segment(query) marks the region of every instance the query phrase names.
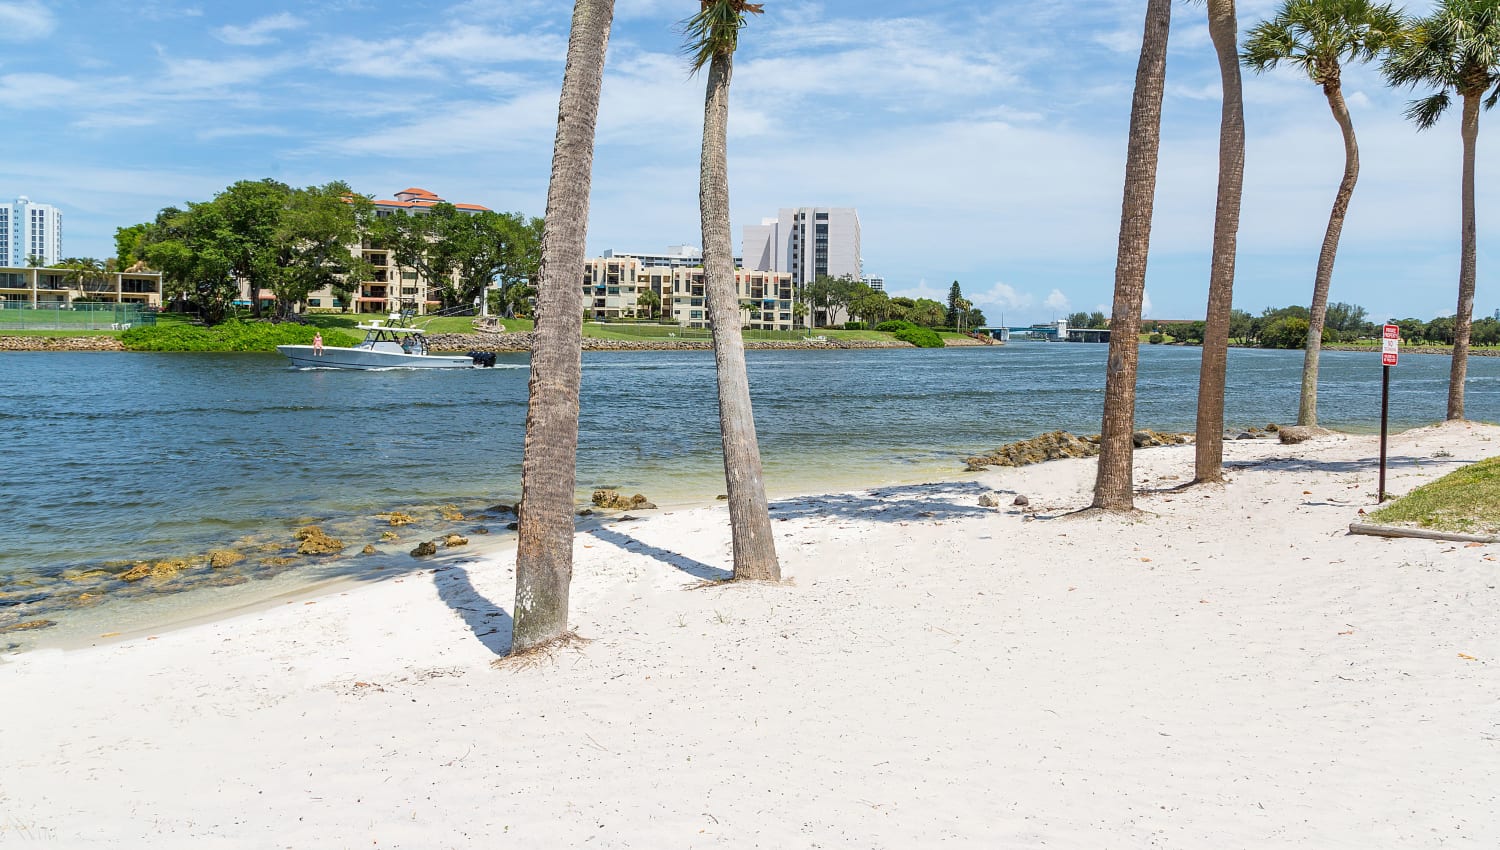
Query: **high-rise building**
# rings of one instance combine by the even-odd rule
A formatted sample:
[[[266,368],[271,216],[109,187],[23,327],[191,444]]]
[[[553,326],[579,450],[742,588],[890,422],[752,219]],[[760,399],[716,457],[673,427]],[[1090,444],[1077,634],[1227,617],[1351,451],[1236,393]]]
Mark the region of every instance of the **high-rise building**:
[[[885,281],[883,276],[873,275],[865,275],[860,280],[875,291],[881,292],[885,292]]]
[[[35,261],[28,263],[28,258],[39,258],[41,265],[52,265],[62,260],[61,239],[61,211],[51,205],[35,203],[25,196],[21,196],[14,203],[0,206],[0,265],[15,267],[36,265]]]
[[[862,269],[859,219],[855,208],[804,207],[779,209],[777,218],[766,218],[758,225],[748,225],[743,228],[742,254],[747,270],[790,272],[794,283],[800,287],[820,276],[862,278]]]

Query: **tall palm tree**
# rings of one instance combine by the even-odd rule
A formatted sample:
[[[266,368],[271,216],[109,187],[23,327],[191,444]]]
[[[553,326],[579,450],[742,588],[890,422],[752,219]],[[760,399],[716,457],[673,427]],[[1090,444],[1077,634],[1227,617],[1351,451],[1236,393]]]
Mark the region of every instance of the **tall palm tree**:
[[[728,98],[733,56],[747,14],[762,14],[762,5],[738,0],[701,0],[701,10],[683,24],[691,70],[695,73],[708,66],[700,174],[700,202],[704,270],[717,373],[720,422],[732,536],[735,579],[779,581],[780,577],[750,396],[731,243],[727,166]]]
[[[1195,475],[1196,482],[1222,481],[1224,406],[1229,326],[1235,272],[1237,235],[1240,219],[1245,141],[1242,89],[1237,47],[1238,33],[1234,0],[1208,0],[1208,23],[1221,74],[1222,102],[1219,154],[1219,179],[1205,332],[1202,350],[1196,424]]]
[[[1133,429],[1140,322],[1154,200],[1168,37],[1170,28],[1171,0],[1148,0],[1132,106],[1111,323],[1111,339],[1108,352],[1100,456],[1092,507],[1112,511],[1133,511]]]
[[[572,568],[581,357],[582,294],[577,279],[583,266],[595,132],[606,49],[614,8],[614,0],[576,0],[567,52],[542,241],[536,334],[532,355],[522,473],[512,654],[545,646],[567,636],[568,599]]]
[[[1341,89],[1341,73],[1344,63],[1370,61],[1385,51],[1405,27],[1401,13],[1390,4],[1378,4],[1369,0],[1287,0],[1275,16],[1251,29],[1241,58],[1245,66],[1262,73],[1285,63],[1306,73],[1310,80],[1322,88],[1344,139],[1345,171],[1336,194],[1316,270],[1304,360],[1297,424],[1317,426],[1317,385],[1320,351],[1333,269],[1345,216],[1359,174],[1359,153],[1353,125]]]
[[[1500,100],[1500,0],[1442,0],[1430,16],[1418,20],[1394,46],[1383,67],[1392,85],[1431,86],[1439,91],[1411,104],[1406,114],[1421,130],[1433,126],[1450,104],[1452,91],[1460,95],[1463,101],[1461,127],[1463,154],[1461,194],[1461,253],[1458,299],[1446,419],[1464,419],[1464,394],[1475,288],[1477,243],[1475,213],[1475,158],[1481,101],[1487,110]]]

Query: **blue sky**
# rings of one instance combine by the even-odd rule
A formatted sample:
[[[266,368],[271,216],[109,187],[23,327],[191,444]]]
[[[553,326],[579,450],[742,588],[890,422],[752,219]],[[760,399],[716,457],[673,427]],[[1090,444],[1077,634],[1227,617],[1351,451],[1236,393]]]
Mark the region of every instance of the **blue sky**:
[[[422,186],[456,202],[542,214],[570,6],[561,0],[255,3],[193,0],[0,0],[0,111],[8,118],[0,170],[0,197],[23,195],[63,208],[65,254],[108,257],[115,227],[149,219],[163,206],[205,199],[237,179],[271,177],[299,186],[344,179],[361,192],[386,197],[407,186]],[[860,211],[866,272],[885,275],[892,293],[944,297],[952,279],[993,318],[1015,323],[1105,307],[1111,296],[1129,108],[1145,0],[1041,3],[949,0],[771,3],[744,33],[732,89],[730,167],[734,232],[785,205],[856,206]],[[1365,305],[1374,317],[1452,314],[1456,303],[1460,137],[1455,114],[1420,135],[1400,115],[1411,93],[1387,90],[1373,68],[1346,72],[1345,89],[1361,140],[1363,169],[1342,242],[1331,298]],[[692,0],[618,0],[599,130],[589,240],[590,253],[699,243],[696,199],[703,80],[687,77],[674,25],[697,6]],[[1249,144],[1235,306],[1251,310],[1309,300],[1316,256],[1343,161],[1340,139],[1320,89],[1288,70],[1245,79]],[[1174,18],[1146,315],[1157,318],[1202,318],[1216,179],[1219,81],[1201,7],[1178,3]],[[1494,258],[1497,170],[1487,148],[1500,143],[1500,112],[1480,122],[1478,314],[1500,308],[1500,291],[1487,283]],[[1242,30],[1273,12],[1276,2],[1241,2]]]

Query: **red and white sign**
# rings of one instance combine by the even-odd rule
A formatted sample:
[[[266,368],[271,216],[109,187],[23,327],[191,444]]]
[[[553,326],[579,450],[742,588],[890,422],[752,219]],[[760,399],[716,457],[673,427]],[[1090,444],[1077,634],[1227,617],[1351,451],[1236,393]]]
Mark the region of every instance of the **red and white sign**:
[[[1383,327],[1382,366],[1394,366],[1398,364],[1399,346],[1399,326],[1388,324]]]

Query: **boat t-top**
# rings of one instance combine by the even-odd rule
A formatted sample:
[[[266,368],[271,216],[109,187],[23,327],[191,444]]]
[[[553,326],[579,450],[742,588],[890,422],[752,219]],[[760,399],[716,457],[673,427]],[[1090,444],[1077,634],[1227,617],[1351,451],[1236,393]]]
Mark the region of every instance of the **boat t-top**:
[[[452,369],[494,365],[494,353],[473,352],[463,355],[437,355],[431,353],[424,331],[420,328],[399,326],[399,313],[393,313],[389,324],[381,319],[359,324],[358,328],[366,332],[365,340],[353,347],[298,345],[278,345],[277,350],[290,359],[294,368],[311,369],[346,369],[365,370],[388,369]]]

